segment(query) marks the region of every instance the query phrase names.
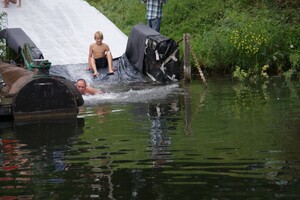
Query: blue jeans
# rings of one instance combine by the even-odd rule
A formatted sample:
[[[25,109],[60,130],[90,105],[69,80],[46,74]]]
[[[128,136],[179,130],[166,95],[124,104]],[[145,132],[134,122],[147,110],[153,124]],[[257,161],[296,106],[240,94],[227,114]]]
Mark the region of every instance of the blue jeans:
[[[157,31],[157,32],[161,32],[160,31],[161,18],[154,18],[156,19],[152,19],[148,20],[148,26],[153,29]]]

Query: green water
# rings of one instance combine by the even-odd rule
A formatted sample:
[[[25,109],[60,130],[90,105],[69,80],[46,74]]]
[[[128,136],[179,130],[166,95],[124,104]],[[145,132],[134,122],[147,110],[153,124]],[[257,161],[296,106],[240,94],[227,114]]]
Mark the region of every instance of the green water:
[[[228,199],[300,199],[300,84],[296,82],[287,82],[277,78],[255,84],[238,84],[230,80],[209,80],[206,90],[197,80],[190,84],[180,84],[180,88],[164,98],[130,102],[107,103],[80,108],[78,120],[59,121],[47,124],[19,124],[12,128],[2,128],[1,134],[2,140],[0,156],[0,198],[14,197],[30,199]]]

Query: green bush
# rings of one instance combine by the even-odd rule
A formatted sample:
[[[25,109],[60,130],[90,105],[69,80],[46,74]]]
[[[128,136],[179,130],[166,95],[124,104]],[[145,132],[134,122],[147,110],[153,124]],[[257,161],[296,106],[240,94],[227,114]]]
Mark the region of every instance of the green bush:
[[[164,6],[164,14],[161,27],[161,34],[165,35],[179,42],[185,32],[191,34],[191,45],[196,54],[201,66],[206,68],[205,71],[214,74],[232,73],[236,70],[236,66],[239,66],[239,71],[245,71],[249,74],[254,73],[261,75],[261,71],[267,74],[279,74],[293,71],[299,74],[300,68],[300,1],[297,0],[194,0],[185,1],[169,0]],[[100,0],[85,0],[105,15],[128,36],[133,26],[139,23],[146,23],[146,13],[145,5],[139,0],[116,0],[112,1]],[[265,70],[264,65],[269,67]]]
[[[300,74],[300,0],[294,0],[191,0],[187,1],[169,0],[164,6],[164,14],[161,27],[161,34],[168,36],[176,41],[180,41],[185,33],[191,34],[191,46],[202,66],[207,73],[216,74],[226,74],[231,73],[244,78],[244,71],[247,75],[256,74],[267,77],[268,74],[285,74],[286,76],[294,74]],[[100,0],[85,0],[105,15],[123,31],[127,35],[129,35],[133,26],[139,23],[147,23],[145,18],[146,12],[145,5],[139,0],[116,0],[112,1]],[[0,52],[4,52],[3,45]],[[0,17],[3,20],[3,13]],[[192,59],[192,64],[196,63]],[[3,22],[0,29],[2,29]]]

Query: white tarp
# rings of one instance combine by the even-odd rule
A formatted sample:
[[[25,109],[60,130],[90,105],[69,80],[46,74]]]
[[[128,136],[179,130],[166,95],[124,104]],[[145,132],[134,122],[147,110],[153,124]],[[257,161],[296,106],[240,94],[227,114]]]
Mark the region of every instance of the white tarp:
[[[8,17],[8,24],[7,28],[21,28],[32,40],[42,52],[45,59],[49,60],[54,65],[87,63],[88,57],[88,50],[90,43],[94,42],[94,33],[99,30],[104,33],[104,42],[108,44],[114,57],[120,57],[125,53],[128,37],[121,31],[108,19],[100,12],[83,0],[22,0],[22,6],[18,8],[16,4],[10,3],[8,8],[4,8],[2,4],[0,7],[0,12],[6,12]]]

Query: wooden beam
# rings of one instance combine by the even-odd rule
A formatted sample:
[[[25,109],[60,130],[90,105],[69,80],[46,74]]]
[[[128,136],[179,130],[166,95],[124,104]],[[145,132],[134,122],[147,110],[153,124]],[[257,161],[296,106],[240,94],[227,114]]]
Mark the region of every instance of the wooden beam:
[[[190,36],[189,34],[184,34],[183,37],[183,46],[184,50],[183,55],[183,64],[184,80],[187,82],[191,82],[191,73],[190,56],[190,49],[189,47],[188,40]]]

